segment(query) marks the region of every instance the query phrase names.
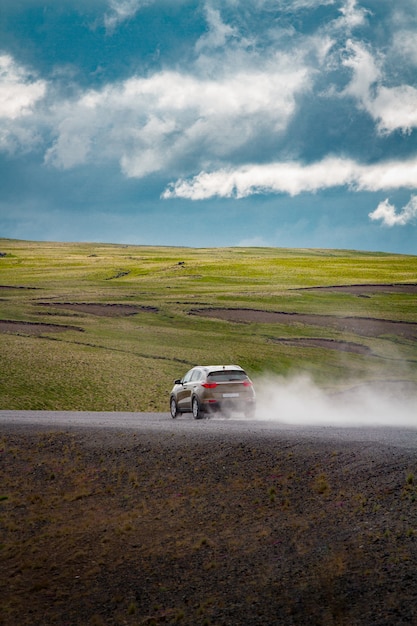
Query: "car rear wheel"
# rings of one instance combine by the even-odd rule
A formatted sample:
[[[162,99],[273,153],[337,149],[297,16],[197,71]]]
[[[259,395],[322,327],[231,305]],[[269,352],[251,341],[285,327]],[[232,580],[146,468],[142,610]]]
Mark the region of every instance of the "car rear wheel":
[[[174,420],[179,414],[180,416],[180,412],[178,409],[177,403],[174,397],[172,397],[170,401],[170,410],[171,416]]]
[[[199,400],[195,395],[192,399],[192,412],[194,419],[201,419],[203,416]]]

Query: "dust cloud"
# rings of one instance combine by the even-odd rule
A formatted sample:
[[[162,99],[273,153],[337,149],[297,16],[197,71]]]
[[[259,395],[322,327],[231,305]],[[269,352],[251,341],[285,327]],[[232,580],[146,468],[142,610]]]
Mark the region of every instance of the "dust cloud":
[[[331,392],[321,389],[307,376],[296,376],[291,378],[269,377],[254,381],[257,395],[257,404],[256,419],[265,420],[297,425],[348,426],[384,426],[417,428],[417,387],[410,382],[388,381],[358,385],[342,392]]]

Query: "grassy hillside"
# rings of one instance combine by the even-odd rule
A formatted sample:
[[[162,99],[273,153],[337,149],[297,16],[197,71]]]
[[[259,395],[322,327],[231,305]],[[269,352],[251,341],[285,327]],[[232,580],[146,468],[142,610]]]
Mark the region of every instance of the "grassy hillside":
[[[2,367],[0,382],[0,409],[124,410],[167,410],[167,396],[173,381],[195,363],[234,362],[244,366],[255,379],[264,373],[284,375],[307,371],[320,386],[342,388],[363,380],[405,380],[417,384],[417,341],[413,334],[417,321],[416,292],[366,289],[361,293],[313,288],[329,286],[417,283],[417,257],[335,250],[294,250],[263,248],[194,249],[116,245],[27,242],[0,239],[0,344]],[[274,323],[255,320],[243,323],[201,315],[201,309],[210,307],[251,309],[309,315],[327,315],[330,321],[351,317],[408,322],[410,332],[359,332],[331,324],[324,326],[288,315],[288,323]]]

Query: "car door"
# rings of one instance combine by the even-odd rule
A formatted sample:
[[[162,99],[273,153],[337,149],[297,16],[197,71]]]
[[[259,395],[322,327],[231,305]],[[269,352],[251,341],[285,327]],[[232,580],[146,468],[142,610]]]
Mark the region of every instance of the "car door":
[[[180,385],[181,385],[180,389],[177,394],[177,403],[179,411],[185,411],[190,410],[191,400],[191,392],[192,386],[191,379],[195,369],[190,369],[181,380]]]

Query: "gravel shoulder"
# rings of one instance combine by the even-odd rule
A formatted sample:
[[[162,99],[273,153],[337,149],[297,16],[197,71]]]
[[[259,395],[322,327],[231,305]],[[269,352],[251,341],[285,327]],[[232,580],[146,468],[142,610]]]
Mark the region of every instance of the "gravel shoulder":
[[[417,623],[417,446],[398,446],[375,442],[304,434],[298,437],[295,429],[213,429],[208,422],[190,431],[185,420],[164,429],[15,424],[4,421],[0,424],[0,592],[3,626],[162,624],[211,625],[374,625],[387,626]]]

